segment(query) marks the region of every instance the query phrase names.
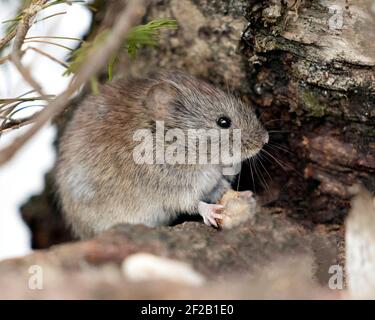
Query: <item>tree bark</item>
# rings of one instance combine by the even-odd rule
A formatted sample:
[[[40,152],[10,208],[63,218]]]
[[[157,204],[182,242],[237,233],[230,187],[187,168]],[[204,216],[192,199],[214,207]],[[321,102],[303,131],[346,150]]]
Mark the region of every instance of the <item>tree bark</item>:
[[[249,62],[250,78],[249,84],[253,89],[253,100],[261,107],[264,120],[274,119],[277,113],[281,117],[280,128],[290,132],[287,136],[289,148],[295,152],[294,163],[305,179],[299,183],[306,186],[301,196],[304,201],[296,200],[296,206],[309,207],[311,216],[315,221],[322,222],[331,221],[347,212],[348,187],[356,182],[362,182],[373,191],[375,186],[375,134],[374,81],[375,49],[374,36],[375,24],[372,1],[262,1],[262,5],[253,3],[248,9],[247,16],[249,23],[243,37],[245,48],[245,54]]]

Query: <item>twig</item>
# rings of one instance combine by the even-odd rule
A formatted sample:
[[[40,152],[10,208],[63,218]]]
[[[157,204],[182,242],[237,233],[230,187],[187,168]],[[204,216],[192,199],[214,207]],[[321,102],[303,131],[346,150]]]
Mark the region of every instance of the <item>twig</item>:
[[[68,65],[68,64],[56,58],[42,50],[38,48],[34,47],[30,47],[28,48],[44,56],[57,63],[66,68],[70,67]]]
[[[15,37],[16,33],[16,29],[14,29],[8,33],[4,38],[0,39],[0,51]]]
[[[20,128],[33,122],[40,112],[37,112],[35,113],[29,117],[22,119],[16,119],[8,122],[2,125],[1,126],[0,136],[4,133],[11,130]]]
[[[62,11],[64,12],[60,12],[52,14],[39,20],[34,21],[35,24],[39,22],[47,20],[47,19],[61,15],[63,15],[67,13],[66,11]]]
[[[32,24],[33,19],[39,11],[43,9],[43,5],[49,0],[34,0],[28,8],[23,11],[21,21],[17,24],[15,37],[11,54],[11,59],[15,66],[22,76],[30,85],[30,86],[42,96],[44,95],[41,85],[35,80],[28,69],[23,65],[21,60],[23,55],[22,48],[27,33]]]
[[[73,51],[75,50],[67,46],[57,43],[49,41],[41,40],[25,40],[24,43],[42,43],[51,45],[59,47],[72,52]]]
[[[1,111],[0,116],[0,118],[5,119],[0,126],[0,134],[2,133],[2,129],[8,115],[12,113],[14,109],[18,107],[23,102],[15,102],[17,103],[9,104],[5,104],[0,107]]]
[[[0,57],[0,65],[6,62],[6,61],[10,60],[10,55],[7,55],[3,57]]]
[[[83,40],[78,38],[73,37],[55,36],[34,36],[30,37],[26,37],[25,40],[40,39],[54,39],[69,40],[81,42],[83,42]]]
[[[78,89],[96,75],[109,60],[114,53],[121,47],[125,38],[132,26],[139,23],[145,12],[145,7],[149,0],[130,0],[125,9],[120,13],[111,33],[106,38],[102,46],[92,53],[91,57],[81,66],[78,72],[71,82],[66,90],[49,103],[47,107],[40,112],[29,130],[15,139],[12,144],[0,150],[0,165],[4,164],[13,157],[16,153],[32,136],[38,132],[40,128],[52,118],[62,112],[72,96]]]
[[[41,100],[46,100],[56,97],[53,95],[43,95],[45,96],[27,97],[7,98],[0,98],[0,103],[2,103],[6,102],[6,104],[12,103],[15,102],[23,102]]]

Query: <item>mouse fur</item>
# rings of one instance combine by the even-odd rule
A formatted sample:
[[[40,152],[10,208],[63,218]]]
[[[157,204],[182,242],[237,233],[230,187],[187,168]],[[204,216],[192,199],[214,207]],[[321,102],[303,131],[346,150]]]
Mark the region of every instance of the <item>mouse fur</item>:
[[[139,143],[132,138],[137,129],[146,129],[155,130],[155,121],[164,121],[165,129],[178,128],[185,132],[190,129],[217,129],[217,118],[223,115],[231,119],[232,127],[242,129],[242,159],[248,158],[256,154],[268,140],[268,134],[257,118],[253,108],[231,95],[199,79],[180,71],[173,70],[155,72],[142,79],[120,79],[101,86],[99,94],[87,97],[76,109],[59,142],[56,181],[61,205],[66,220],[76,235],[81,238],[87,238],[97,234],[119,223],[144,224],[150,227],[169,224],[181,213],[195,214],[202,212],[199,203],[215,204],[230,187],[230,178],[223,175],[222,164],[152,164],[136,164],[133,158],[133,150]]]

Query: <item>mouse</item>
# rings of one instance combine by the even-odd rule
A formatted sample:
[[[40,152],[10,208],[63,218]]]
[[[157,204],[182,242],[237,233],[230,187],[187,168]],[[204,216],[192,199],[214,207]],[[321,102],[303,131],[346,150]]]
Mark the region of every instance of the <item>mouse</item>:
[[[75,235],[80,238],[90,238],[120,223],[141,224],[151,227],[168,225],[181,214],[201,215],[205,224],[217,227],[224,206],[217,202],[231,187],[234,175],[225,173],[223,168],[229,164],[225,157],[216,161],[185,161],[159,161],[155,161],[158,153],[172,147],[184,158],[191,148],[201,151],[198,143],[202,133],[219,131],[229,135],[225,147],[233,153],[234,149],[228,145],[234,140],[234,132],[240,132],[240,159],[235,159],[238,163],[257,154],[269,140],[268,133],[257,117],[253,106],[245,103],[231,94],[203,80],[179,70],[157,70],[143,77],[117,79],[100,86],[98,95],[92,94],[83,100],[74,111],[58,143],[58,153],[55,180],[63,215]],[[214,158],[211,148],[216,137],[210,136],[206,155],[199,154],[195,159]],[[145,140],[149,142],[147,146],[153,150],[135,153]],[[167,138],[166,134],[174,130],[184,139]],[[149,139],[145,134],[144,139],[139,139],[139,132],[154,135]],[[188,135],[192,132],[201,132],[192,138]],[[162,134],[157,131],[162,123]]]

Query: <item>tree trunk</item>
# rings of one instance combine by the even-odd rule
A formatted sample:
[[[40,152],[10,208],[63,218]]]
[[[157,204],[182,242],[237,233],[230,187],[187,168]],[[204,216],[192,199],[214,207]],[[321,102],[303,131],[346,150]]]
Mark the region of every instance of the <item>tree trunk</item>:
[[[339,218],[347,212],[348,187],[357,182],[363,182],[370,190],[375,190],[375,96],[374,87],[375,44],[374,40],[375,20],[371,10],[375,10],[372,1],[298,1],[263,1],[261,6],[257,4],[250,5],[246,15],[249,23],[243,35],[244,51],[250,66],[249,84],[253,91],[253,99],[260,107],[265,121],[274,119],[276,114],[281,120],[278,127],[290,133],[284,136],[288,139],[288,147],[295,153],[292,162],[303,177],[292,184],[290,191],[302,185],[303,191],[297,193],[300,197],[290,196],[298,207],[304,207],[315,221],[324,222]]]

